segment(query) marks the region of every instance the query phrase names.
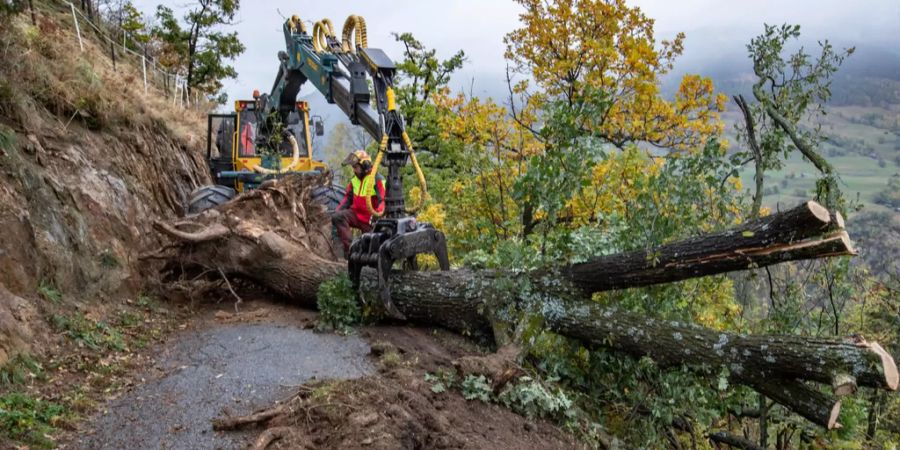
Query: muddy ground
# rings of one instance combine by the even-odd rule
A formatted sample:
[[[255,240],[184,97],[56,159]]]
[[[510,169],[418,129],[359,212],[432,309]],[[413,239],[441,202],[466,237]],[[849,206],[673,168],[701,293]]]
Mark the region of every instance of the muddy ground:
[[[211,419],[226,414],[245,414],[270,405],[293,393],[298,385],[317,379],[339,379],[359,377],[371,372],[373,367],[366,357],[369,346],[359,337],[315,333],[303,326],[312,320],[311,314],[270,305],[257,307],[240,314],[204,311],[195,325],[172,336],[159,350],[154,365],[136,375],[144,382],[102,408],[102,412],[84,425],[80,436],[74,437],[66,448],[103,449],[201,449],[240,448],[246,445],[247,433],[216,433],[211,430]],[[278,309],[277,314],[273,314],[272,306]]]
[[[482,354],[482,350],[465,338],[440,330],[413,327],[365,326],[348,336],[313,331],[316,313],[263,299],[245,301],[236,315],[229,303],[202,305],[184,328],[149,350],[145,365],[132,373],[132,387],[100,406],[99,411],[61,439],[61,449],[246,449],[267,426],[288,426],[291,432],[268,448],[354,448],[377,449],[412,448],[577,448],[574,437],[545,422],[525,418],[501,407],[463,399],[458,392],[434,393],[424,374],[452,367],[452,362],[461,356]],[[303,396],[303,412],[235,431],[213,431],[212,419],[244,415],[289,401]]]

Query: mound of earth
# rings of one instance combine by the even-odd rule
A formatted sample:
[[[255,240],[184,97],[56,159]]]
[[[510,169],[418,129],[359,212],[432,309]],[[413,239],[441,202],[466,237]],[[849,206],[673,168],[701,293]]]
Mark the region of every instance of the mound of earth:
[[[431,383],[425,380],[426,373],[450,368],[459,358],[483,354],[478,348],[464,338],[440,330],[387,326],[363,328],[359,333],[372,344],[372,357],[379,368],[377,374],[353,380],[317,382],[300,386],[298,392],[287,401],[251,416],[219,418],[214,426],[218,428],[242,429],[262,427],[255,448],[284,449],[314,448],[353,449],[486,449],[501,448],[536,449],[577,448],[581,446],[574,436],[543,420],[526,418],[498,405],[466,400],[455,391],[433,392]]]

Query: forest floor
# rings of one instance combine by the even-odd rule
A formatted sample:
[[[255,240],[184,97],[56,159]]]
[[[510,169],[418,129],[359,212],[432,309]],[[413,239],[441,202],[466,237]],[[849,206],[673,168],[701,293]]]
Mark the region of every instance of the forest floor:
[[[286,426],[292,431],[268,448],[571,448],[579,446],[573,436],[545,421],[529,419],[497,405],[465,400],[458,391],[434,392],[424,374],[452,369],[452,362],[462,356],[483,354],[482,349],[463,337],[437,329],[390,326],[361,326],[348,336],[313,331],[317,313],[266,299],[263,295],[253,299],[246,297],[237,314],[228,303],[204,303],[182,316],[172,333],[133,358],[142,361],[119,375],[125,388],[98,405],[94,414],[72,425],[71,430],[59,439],[62,449],[128,449],[132,448],[209,449],[246,448],[263,429],[256,428],[224,432],[212,430],[212,419],[249,414],[302,396],[305,413],[277,425]]]

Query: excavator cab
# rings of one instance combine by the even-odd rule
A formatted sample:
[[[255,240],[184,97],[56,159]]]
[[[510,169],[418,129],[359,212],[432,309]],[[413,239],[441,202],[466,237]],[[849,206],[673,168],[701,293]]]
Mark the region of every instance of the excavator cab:
[[[230,114],[209,114],[207,124],[207,161],[214,184],[199,188],[192,193],[187,209],[188,214],[195,214],[228,201],[240,192],[255,188],[265,180],[291,173],[311,173],[327,170],[325,162],[312,160],[312,138],[308,102],[297,102],[292,110],[286,112],[286,120],[282,121],[283,131],[277,152],[265,151],[271,142],[265,131],[265,118],[257,111],[258,100],[237,100],[235,104],[235,112]],[[316,116],[312,122],[317,137],[325,134],[321,117]],[[333,208],[340,199],[337,192],[326,195],[329,200],[328,208]],[[285,136],[293,137],[293,142]]]

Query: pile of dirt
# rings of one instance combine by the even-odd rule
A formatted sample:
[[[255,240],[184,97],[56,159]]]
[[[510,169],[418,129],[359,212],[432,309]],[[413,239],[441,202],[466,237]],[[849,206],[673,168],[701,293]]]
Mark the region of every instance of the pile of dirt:
[[[379,374],[355,380],[312,383],[302,386],[296,395],[282,404],[256,414],[253,420],[240,422],[240,418],[221,418],[216,427],[244,429],[258,425],[265,426],[256,443],[272,449],[327,448],[354,449],[451,449],[455,448],[478,449],[508,448],[531,449],[578,448],[582,446],[574,436],[543,420],[526,418],[498,405],[466,400],[460,393],[452,391],[434,392],[431,383],[424,379],[427,373],[451,369],[453,362],[463,357],[482,355],[482,351],[464,338],[440,329],[388,327],[364,327],[359,333],[372,344],[374,362],[379,368]]]

